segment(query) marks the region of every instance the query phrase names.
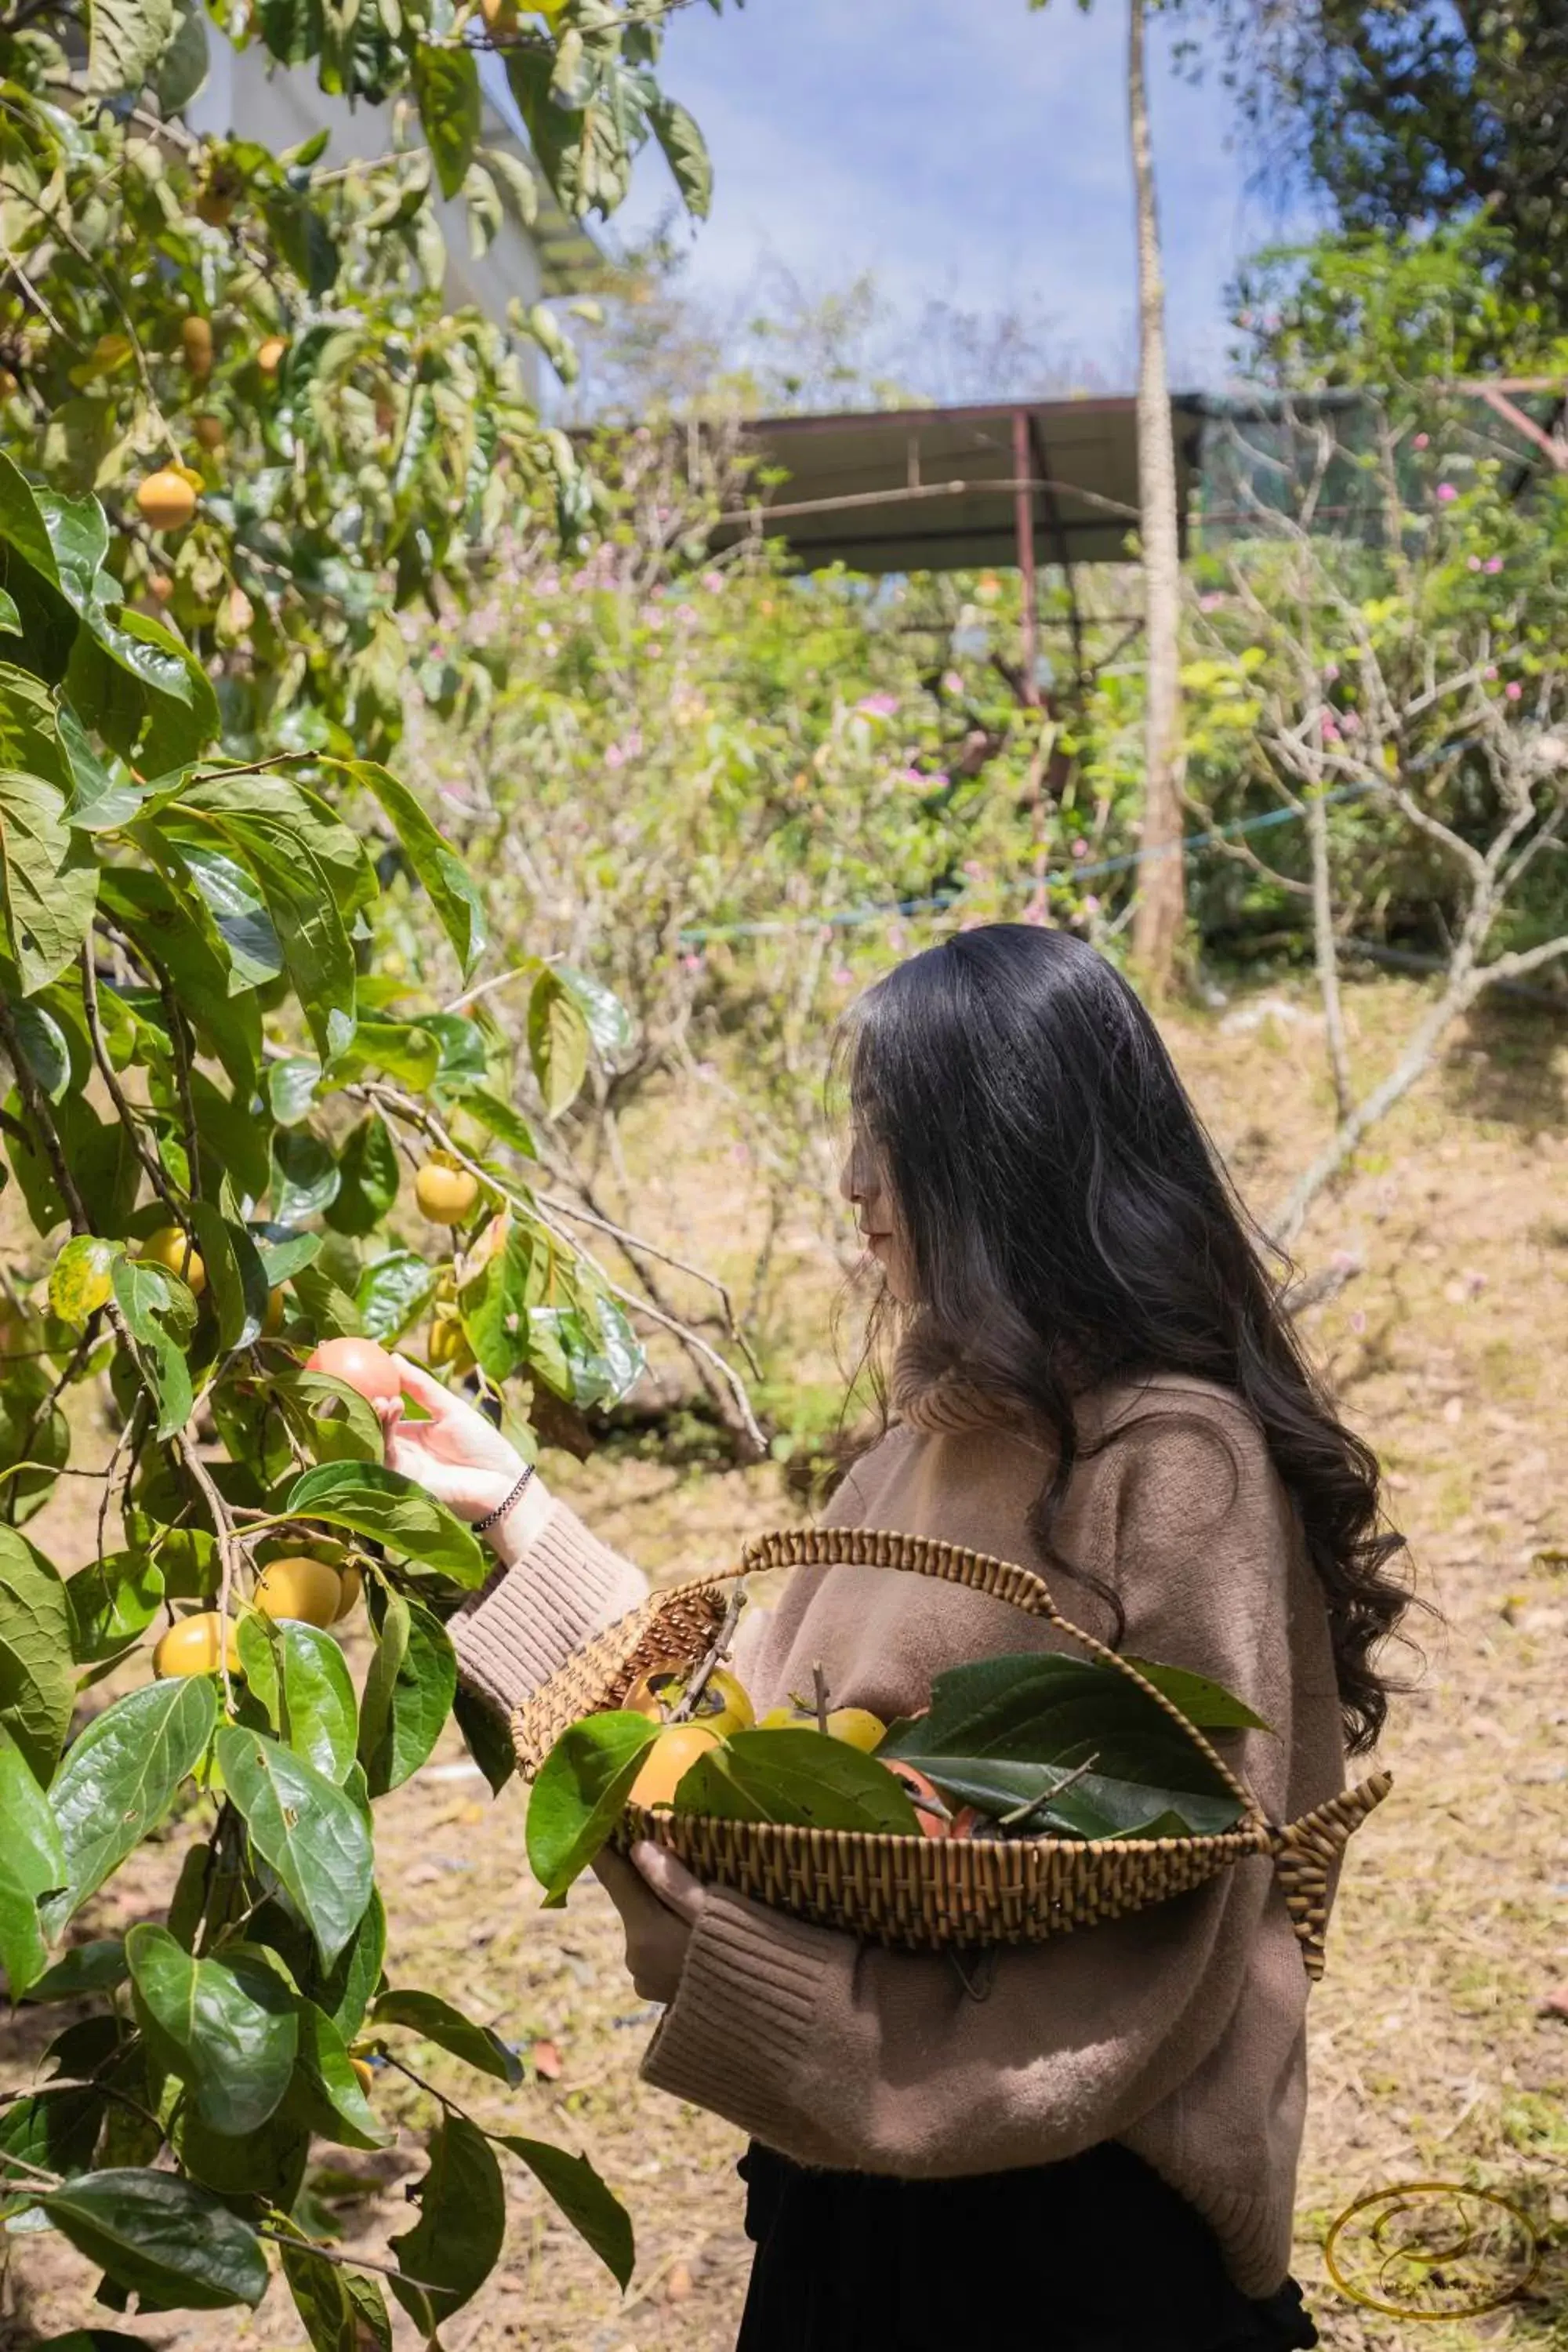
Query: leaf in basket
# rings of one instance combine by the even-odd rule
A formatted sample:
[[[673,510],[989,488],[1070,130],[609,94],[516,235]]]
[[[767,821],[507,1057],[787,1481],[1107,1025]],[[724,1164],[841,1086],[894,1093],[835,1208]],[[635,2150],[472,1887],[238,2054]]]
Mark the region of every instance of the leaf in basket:
[[[994,1818],[1025,1801],[1030,1789],[1026,1773],[1010,1805],[996,1802],[1012,1783],[1006,1773],[992,1794],[980,1793],[1000,1764],[1037,1768],[1042,1806],[1068,1769],[1093,1760],[1096,1769],[1029,1820],[1030,1832],[1096,1838],[1149,1833],[1150,1826],[1170,1812],[1197,1834],[1231,1827],[1242,1811],[1224,1775],[1149,1694],[1112,1667],[1062,1655],[1028,1654],[992,1659],[952,1669],[935,1678],[927,1714],[894,1724],[879,1752],[919,1764],[945,1793],[976,1804]]]
[[[675,1811],[736,1821],[815,1827],[830,1830],[920,1834],[920,1822],[900,1782],[881,1762],[812,1727],[792,1727],[738,1731],[693,1763],[676,1787]]]
[[[1246,1706],[1239,1697],[1211,1679],[1177,1667],[1129,1656],[1125,1660],[1175,1705],[1189,1721],[1204,1730],[1240,1727],[1257,1728],[1274,1733],[1274,1727]]]
[[[1065,1766],[997,1758],[921,1755],[919,1767],[951,1803],[973,1805],[987,1818],[997,1821],[1036,1800],[1035,1809],[1011,1824],[1018,1834],[1067,1836],[1088,1839],[1216,1834],[1234,1827],[1243,1810],[1233,1793],[1198,1794],[1180,1783],[1168,1787],[1089,1773],[1079,1779]],[[1172,1743],[1171,1759],[1185,1779],[1185,1758],[1200,1756],[1179,1741]],[[1052,1793],[1068,1779],[1073,1785],[1058,1799]]]
[[[541,1767],[531,1793],[526,1822],[526,1846],[531,1870],[545,1889],[545,1907],[561,1907],[570,1884],[603,1848],[616,1822],[646,1753],[658,1733],[659,1726],[642,1715],[622,1710],[590,1716],[569,1727],[555,1743]]]

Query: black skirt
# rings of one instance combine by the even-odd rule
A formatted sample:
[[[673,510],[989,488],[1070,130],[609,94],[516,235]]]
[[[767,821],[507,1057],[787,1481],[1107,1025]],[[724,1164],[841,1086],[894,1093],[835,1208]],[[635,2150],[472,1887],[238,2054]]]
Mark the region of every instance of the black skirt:
[[[1192,2207],[1128,2148],[1109,2141],[1063,2163],[963,2179],[913,2181],[803,2168],[753,2142],[738,2168],[747,2185],[746,2231],[757,2248],[736,2352],[955,2352],[972,2343],[994,2352],[1295,2352],[1320,2341],[1293,2278],[1266,2300],[1246,2298],[1227,2278],[1214,2232]]]

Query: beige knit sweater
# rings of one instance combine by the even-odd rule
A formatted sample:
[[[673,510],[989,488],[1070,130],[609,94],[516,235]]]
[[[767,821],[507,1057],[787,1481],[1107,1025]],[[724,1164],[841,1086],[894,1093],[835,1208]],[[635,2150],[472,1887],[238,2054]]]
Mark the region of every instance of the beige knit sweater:
[[[1287,2275],[1306,2091],[1304,2024],[1309,1979],[1268,1859],[1250,1856],[1202,1889],[1126,1918],[1001,1955],[988,1999],[971,1999],[943,1957],[888,1952],[719,1892],[709,1895],[674,1998],[645,2055],[646,2081],[719,2114],[797,2162],[914,2177],[971,2174],[1065,2158],[1109,2138],[1133,2149],[1208,2219],[1242,2293],[1268,2295]],[[1217,1737],[1272,1821],[1289,1822],[1342,1790],[1344,1762],[1326,1610],[1292,1510],[1256,1423],[1237,1396],[1204,1381],[1159,1376],[1147,1385],[1100,1390],[1079,1408],[1085,1438],[1125,1423],[1126,1435],[1076,1470],[1057,1530],[1058,1549],[1117,1588],[1126,1610],[1125,1650],[1220,1679],[1275,1728]],[[922,1707],[942,1668],[986,1654],[1063,1646],[1048,1629],[998,1601],[874,1567],[795,1570],[775,1607],[745,1619],[736,1663],[760,1710],[805,1687],[820,1659],[836,1705],[864,1705],[885,1717]],[[1030,1439],[984,1420],[958,1391],[900,1397],[903,1417],[850,1474],[825,1516],[828,1523],[899,1529],[1044,1568],[1026,1527],[1049,1457]],[[558,1502],[536,1542],[452,1622],[461,1668],[470,1685],[507,1710],[593,1632],[637,1602],[645,1581]],[[1057,1576],[1057,1605],[1089,1633],[1110,1637],[1109,1610],[1092,1592]]]

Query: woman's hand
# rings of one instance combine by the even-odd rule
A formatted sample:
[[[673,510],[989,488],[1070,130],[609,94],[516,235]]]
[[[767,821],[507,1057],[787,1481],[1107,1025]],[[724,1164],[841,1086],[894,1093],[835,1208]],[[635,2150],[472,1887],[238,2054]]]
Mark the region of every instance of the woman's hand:
[[[415,1423],[404,1420],[402,1396],[377,1405],[388,1467],[417,1483],[460,1518],[472,1523],[503,1505],[524,1471],[523,1458],[485,1415],[405,1357],[394,1355],[405,1392],[430,1417]],[[499,1544],[503,1528],[515,1543],[518,1531],[510,1523],[521,1516],[523,1503],[531,1503],[531,1517],[537,1520],[549,1505],[538,1476],[531,1479],[515,1512],[491,1532]]]
[[[702,1885],[672,1855],[648,1840],[633,1846],[630,1863],[610,1849],[603,1849],[593,1865],[621,1916],[626,1937],[626,1965],[636,1991],[643,1999],[668,2004],[678,1990],[691,1933],[706,1899]]]

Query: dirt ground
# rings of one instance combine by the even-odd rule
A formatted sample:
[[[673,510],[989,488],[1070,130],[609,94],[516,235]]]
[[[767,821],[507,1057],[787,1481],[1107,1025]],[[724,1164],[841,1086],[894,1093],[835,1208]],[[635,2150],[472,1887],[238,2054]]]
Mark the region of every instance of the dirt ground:
[[[1365,1258],[1365,1273],[1304,1323],[1347,1416],[1380,1450],[1422,1591],[1447,1622],[1416,1624],[1418,1688],[1396,1703],[1382,1756],[1396,1786],[1353,1844],[1311,2013],[1312,2105],[1300,2189],[1295,2263],[1331,2352],[1469,2352],[1498,2343],[1568,2352],[1568,2021],[1537,2013],[1542,1993],[1568,1977],[1568,1454],[1561,1389],[1568,1357],[1568,1023],[1510,1005],[1459,1032],[1443,1063],[1375,1135],[1339,1194],[1320,1203],[1300,1254],[1308,1271],[1346,1248]],[[542,1913],[522,1854],[523,1798],[513,1786],[494,1803],[456,1742],[377,1811],[381,1865],[392,1921],[391,1977],[436,1987],[530,2053],[529,2081],[512,2095],[427,2049],[413,2063],[483,2119],[584,2148],[626,2200],[637,2226],[638,2270],[624,2300],[520,2170],[506,2253],[492,2283],[444,2331],[445,2352],[721,2352],[731,2344],[747,2268],[732,2130],[638,2085],[637,2067],[651,2019],[621,1974],[614,1917],[595,1885],[575,1890],[564,1913]],[[1417,2323],[1384,2317],[1347,2300],[1328,2279],[1322,2241],[1332,2218],[1367,2191],[1416,2179],[1487,2186],[1525,2210],[1539,2236],[1542,2265],[1522,2294],[1481,2319]],[[1328,1129],[1321,1035],[1307,999],[1276,988],[1168,1028],[1180,1065],[1250,1204],[1264,1213]],[[775,1467],[714,1475],[648,1461],[550,1459],[549,1473],[606,1538],[661,1574],[731,1560],[741,1537],[800,1516]],[[644,1206],[643,1228],[721,1267],[743,1244],[746,1171],[702,1109],[680,1106],[680,1152],[637,1155],[664,1172]],[[416,2136],[431,2101],[386,2074],[377,2101],[400,2139],[382,2158],[342,2154],[315,2185],[350,2250],[374,2255],[409,2216],[401,2189],[422,2169]],[[112,2319],[91,2301],[92,2273],[57,2237],[12,2240],[5,2336],[16,2344]],[[303,2340],[288,2297],[275,2289],[255,2314],[177,2315],[139,2322],[138,2334],[168,2352],[280,2351]],[[1406,983],[1383,981],[1351,992],[1358,1066],[1375,1074],[1420,1000]],[[125,1871],[83,1927],[99,1935],[153,1911],[178,1850],[172,1843]],[[803,1233],[797,1282],[803,1342],[825,1326],[831,1284]],[[26,2015],[5,2029],[7,2088],[25,2079],[36,2044]]]

